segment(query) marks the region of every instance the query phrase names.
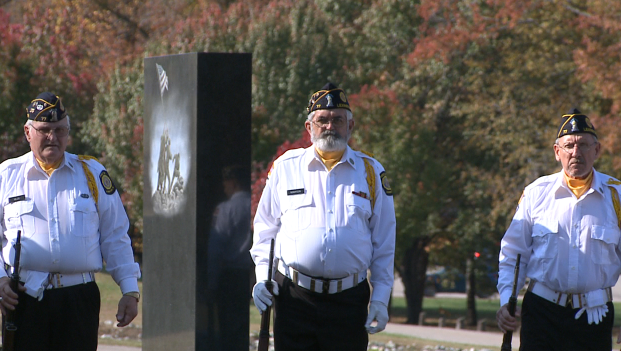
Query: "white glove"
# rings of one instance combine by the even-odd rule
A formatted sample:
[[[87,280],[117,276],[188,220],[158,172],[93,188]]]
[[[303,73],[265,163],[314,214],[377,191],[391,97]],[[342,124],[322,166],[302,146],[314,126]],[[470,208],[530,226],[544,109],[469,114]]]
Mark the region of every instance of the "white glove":
[[[365,326],[369,334],[373,334],[384,330],[389,319],[387,306],[383,303],[379,301],[371,301],[369,309],[368,317]],[[372,328],[371,324],[375,319],[377,322],[376,326]]]
[[[575,319],[579,319],[582,314],[586,311],[587,313],[588,324],[593,324],[591,323],[599,324],[603,319],[608,311],[608,306],[606,304],[592,307],[583,307],[575,314]]]
[[[273,289],[271,295],[270,293],[265,285],[266,281],[260,281],[254,285],[252,293],[253,300],[255,305],[261,314],[267,309],[267,306],[272,306],[272,295],[278,295],[278,284],[272,280]]]

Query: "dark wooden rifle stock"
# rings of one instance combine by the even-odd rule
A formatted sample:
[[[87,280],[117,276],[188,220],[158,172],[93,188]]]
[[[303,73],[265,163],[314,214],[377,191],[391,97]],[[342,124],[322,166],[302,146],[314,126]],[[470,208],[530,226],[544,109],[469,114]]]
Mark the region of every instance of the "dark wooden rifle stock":
[[[515,316],[515,312],[517,303],[517,289],[519,274],[521,255],[522,254],[518,254],[517,259],[516,265],[514,271],[514,282],[511,296],[509,300],[508,310],[511,316]],[[513,331],[507,331],[503,336],[503,340],[501,348],[501,351],[511,351],[512,349],[511,342],[512,344],[512,337]]]
[[[2,351],[14,351],[15,349],[14,344],[15,334],[18,328],[15,322],[15,310],[6,309],[6,316],[3,324],[2,337]],[[19,278],[19,271],[21,248],[21,231],[18,231],[16,242],[14,246],[15,257],[13,269],[13,272],[10,277],[10,281],[9,285],[14,292],[18,294]]]
[[[259,338],[258,351],[268,351],[269,345],[270,334],[269,330],[270,326],[271,310],[271,306],[267,306],[265,311],[261,315],[261,325],[260,329]],[[267,289],[271,294],[273,290],[272,275],[272,271],[274,256],[274,239],[271,239],[270,251],[269,258],[268,275],[268,279],[264,282]]]

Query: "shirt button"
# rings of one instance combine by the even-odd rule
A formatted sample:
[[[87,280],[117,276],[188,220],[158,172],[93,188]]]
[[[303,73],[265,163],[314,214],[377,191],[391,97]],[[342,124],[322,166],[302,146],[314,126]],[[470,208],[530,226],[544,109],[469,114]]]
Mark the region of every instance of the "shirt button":
[[[572,266],[571,269],[574,270],[575,270],[575,266]]]
[[[329,191],[326,193],[331,194],[332,194],[332,191]]]
[[[331,210],[329,210],[328,213],[332,214],[334,212]]]

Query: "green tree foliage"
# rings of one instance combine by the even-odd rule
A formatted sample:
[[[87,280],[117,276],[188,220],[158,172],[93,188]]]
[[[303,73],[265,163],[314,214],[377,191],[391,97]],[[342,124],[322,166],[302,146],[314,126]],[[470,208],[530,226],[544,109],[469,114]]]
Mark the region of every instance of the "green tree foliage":
[[[144,78],[143,71],[143,59],[138,59],[131,66],[121,67],[116,67],[107,80],[99,82],[93,113],[88,121],[84,123],[80,136],[83,142],[89,145],[97,155],[101,155],[100,160],[107,168],[117,187],[131,221],[130,234],[135,253],[140,257],[142,253],[142,237],[143,223],[142,219],[143,161],[143,107],[142,102]]]

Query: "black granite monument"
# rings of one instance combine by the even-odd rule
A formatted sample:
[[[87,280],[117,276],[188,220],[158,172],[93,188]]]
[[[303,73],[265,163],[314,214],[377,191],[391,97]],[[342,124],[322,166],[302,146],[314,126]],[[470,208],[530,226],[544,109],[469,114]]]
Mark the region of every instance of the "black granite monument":
[[[144,62],[145,91],[144,150],[144,197],[143,276],[143,350],[155,351],[162,350],[248,350],[249,312],[253,268],[248,251],[250,243],[250,194],[241,198],[235,195],[226,203],[230,194],[226,176],[233,168],[246,189],[250,184],[251,54],[192,53],[185,54],[146,58]],[[233,205],[239,207],[235,212],[247,215],[248,228],[216,226],[216,218],[222,223],[226,209]]]

